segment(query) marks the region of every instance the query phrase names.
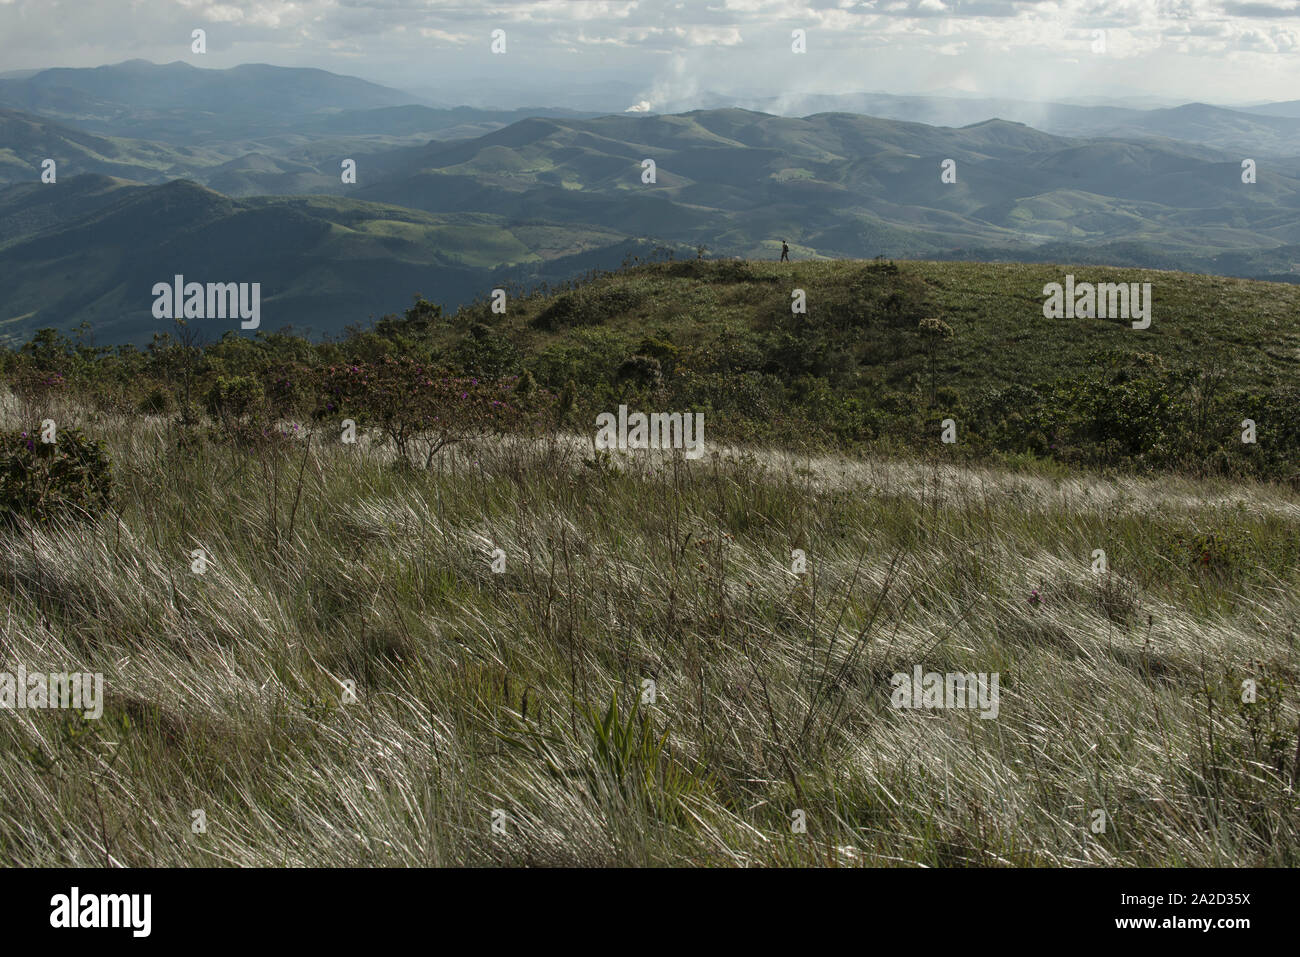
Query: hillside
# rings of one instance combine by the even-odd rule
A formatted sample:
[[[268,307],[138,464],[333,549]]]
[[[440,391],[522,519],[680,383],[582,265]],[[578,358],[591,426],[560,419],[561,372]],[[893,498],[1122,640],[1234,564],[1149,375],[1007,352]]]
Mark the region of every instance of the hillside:
[[[116,186],[101,179],[59,187],[27,186],[0,193],[0,218],[14,221],[15,240],[0,246],[0,337],[9,342],[25,340],[36,328],[47,326],[68,330],[90,321],[99,343],[145,342],[168,325],[152,318],[150,288],[178,273],[200,282],[261,282],[265,327],[292,325],[321,336],[408,305],[414,293],[427,292],[453,304],[470,300],[490,284],[490,270],[506,263],[530,263],[574,254],[621,239],[615,232],[578,233],[546,227],[508,226],[495,216],[435,215],[402,208],[331,197],[266,197],[235,200],[184,180],[152,188]],[[46,197],[73,203],[74,215],[61,219]],[[80,206],[84,193],[95,197]]]
[[[598,408],[612,408],[640,386],[663,408],[710,408],[719,436],[799,444],[814,440],[928,450],[946,417],[962,424],[961,454],[1027,455],[1124,467],[1240,471],[1300,481],[1300,423],[1292,413],[1300,364],[1300,290],[1293,285],[1155,271],[1090,266],[846,261],[786,264],[688,261],[639,266],[554,295],[519,301],[501,318],[478,306],[461,311],[433,342],[432,355],[464,347],[467,322],[485,323],[496,352],[518,356],[504,371],[528,370],[555,390],[572,378]],[[1065,282],[1068,273],[1079,283],[1150,283],[1151,326],[1137,331],[1124,319],[1044,318],[1044,286]],[[1253,418],[1260,429],[1258,444],[1241,443],[1241,422]],[[791,313],[792,295],[798,289],[806,296],[806,314]],[[922,321],[940,319],[939,335],[929,336]]]
[[[1294,641],[1300,573],[1299,288],[1257,281],[1080,266],[868,261],[652,261],[509,300],[502,316],[481,299],[446,315],[428,301],[327,343],[271,333],[192,345],[168,334],[144,349],[100,349],[44,332],[20,351],[0,350],[0,416],[10,465],[0,524],[1,639],[37,669],[73,657],[105,676],[102,724],[37,712],[0,726],[4,792],[19,797],[0,808],[0,847],[13,865],[230,863],[256,864],[913,865],[1296,865]],[[620,407],[702,413],[702,456],[596,448],[596,417]],[[1118,319],[1044,319],[1043,285],[1075,279],[1152,284],[1149,329]],[[91,227],[120,234],[142,210],[205,223],[174,241],[200,248],[212,231],[265,211],[187,184],[160,195],[170,206],[107,205]],[[1000,690],[959,714],[900,707],[894,692],[917,671],[998,677]],[[112,495],[94,503],[72,457],[57,484],[20,482],[46,453],[29,435],[44,420],[109,460],[92,474]],[[162,838],[194,805],[210,815],[206,843]],[[131,755],[100,794],[78,772],[111,752]],[[295,199],[302,235],[269,240],[316,242],[309,202]],[[499,840],[481,836],[498,808],[511,823]],[[138,813],[177,792],[172,813]],[[1245,417],[1256,421],[1257,442],[1240,441]],[[1258,684],[1257,702],[1241,703],[1246,678]]]
[[[58,190],[33,180],[0,191],[0,221],[5,225],[0,237],[0,248],[14,245],[28,238],[91,214],[123,197],[122,190],[143,190],[144,186],[129,180],[96,174],[69,177]]]
[[[518,344],[525,355],[543,354],[598,336],[613,351],[648,337],[669,341],[682,351],[713,350],[730,340],[730,371],[763,372],[755,345],[775,332],[823,333],[828,354],[843,348],[852,364],[834,372],[837,387],[867,375],[878,385],[902,389],[921,373],[920,355],[913,349],[917,321],[933,315],[950,324],[955,334],[937,358],[937,375],[948,385],[963,392],[1009,383],[1032,384],[1089,366],[1101,354],[1154,355],[1171,365],[1220,364],[1236,384],[1255,386],[1291,380],[1300,368],[1300,288],[1286,284],[1172,272],[1069,265],[949,262],[820,261],[793,263],[684,260],[627,270],[586,283],[574,291],[517,302],[505,318],[482,317]],[[1043,287],[1069,273],[1080,282],[1151,283],[1154,306],[1150,329],[1136,331],[1123,319],[1047,319],[1042,315]],[[807,315],[791,314],[791,290],[807,292]],[[800,357],[811,368],[828,357],[805,348]]]
[[[220,148],[206,150],[122,137],[97,135],[29,113],[0,108],[0,185],[41,183],[42,165],[45,159],[55,159],[58,178],[64,180],[87,174],[109,176],[153,183],[215,167],[227,156]],[[0,241],[9,238],[0,231]]]
[[[685,866],[1296,866],[1300,823],[1290,781],[1295,740],[1294,688],[1300,499],[1258,485],[1034,476],[860,457],[791,458],[755,447],[694,462],[620,455],[593,461],[589,444],[481,442],[446,449],[430,469],[394,468],[390,448],[342,445],[332,421],[296,440],[247,446],[186,431],[171,417],[102,415],[71,400],[0,406],[0,425],[14,431],[48,415],[103,440],[121,480],[118,506],[101,519],[0,532],[1,642],[33,670],[78,664],[105,677],[102,721],[31,709],[0,724],[0,856],[10,866],[190,866],[666,865]],[[893,678],[916,670],[999,676],[999,696],[972,711],[891,708]],[[190,839],[191,808],[205,809],[207,833]],[[1258,703],[1241,705],[1243,679],[1258,682]],[[97,790],[91,772],[107,764],[115,771]],[[196,547],[211,560],[201,575],[190,564]],[[792,549],[806,554],[807,570],[792,571]],[[488,837],[499,808],[506,831]]]

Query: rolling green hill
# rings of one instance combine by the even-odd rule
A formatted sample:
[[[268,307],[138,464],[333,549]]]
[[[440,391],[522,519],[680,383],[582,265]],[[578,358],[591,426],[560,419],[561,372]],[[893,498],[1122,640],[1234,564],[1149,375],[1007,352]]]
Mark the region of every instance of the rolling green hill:
[[[1300,289],[1293,285],[1151,270],[1099,266],[946,262],[834,261],[794,263],[688,260],[637,265],[570,288],[513,301],[506,316],[493,315],[483,303],[464,307],[428,339],[400,343],[398,353],[427,350],[431,362],[451,360],[463,373],[490,376],[527,372],[553,390],[578,382],[588,409],[611,409],[628,401],[655,408],[708,410],[715,436],[732,441],[935,450],[944,419],[953,419],[961,433],[954,455],[1026,456],[1093,465],[1247,472],[1300,481],[1300,387]],[[1150,283],[1151,326],[1137,330],[1124,318],[1044,318],[1044,286],[1064,282],[1068,273],[1079,283]],[[1256,422],[1258,443],[1241,442],[1244,419]],[[807,312],[792,312],[792,297],[802,289]]]
[[[41,183],[42,162],[47,158],[55,160],[58,179],[91,174],[155,183],[216,167],[228,159],[229,153],[220,148],[196,148],[114,136],[101,136],[32,114],[0,108],[0,186],[12,183]],[[9,238],[0,232],[0,241]]]
[[[233,199],[183,180],[156,187],[123,186],[101,178],[56,187],[30,186],[0,194],[0,215],[23,234],[0,248],[0,337],[19,342],[43,325],[67,330],[89,321],[100,343],[145,342],[170,324],[152,318],[152,285],[179,273],[199,282],[261,282],[263,325],[270,330],[289,324],[319,335],[340,332],[344,326],[405,307],[415,292],[426,292],[452,304],[470,300],[491,286],[493,270],[510,263],[526,269],[618,243],[621,237],[612,231],[577,231],[543,225],[508,225],[498,217],[479,214],[443,215],[325,196]],[[51,205],[61,201],[83,209],[68,224]]]
[[[767,335],[797,328],[809,339],[816,330],[836,335],[853,363],[837,370],[815,370],[820,357],[810,349],[801,358],[816,374],[829,375],[837,389],[864,378],[883,388],[908,389],[923,372],[921,357],[914,347],[917,321],[930,315],[945,320],[955,333],[936,363],[942,382],[964,393],[1015,383],[1032,385],[1087,366],[1101,354],[1154,355],[1170,365],[1221,364],[1237,385],[1259,386],[1295,380],[1300,373],[1300,289],[1293,285],[1155,270],[1069,265],[914,261],[894,263],[838,260],[794,263],[685,260],[645,265],[603,276],[573,291],[521,300],[495,327],[529,355],[565,350],[595,336],[620,358],[646,337],[673,343],[678,351],[716,353],[718,363],[735,372],[767,372],[759,343]],[[1121,319],[1049,319],[1043,317],[1044,285],[1062,280],[1070,272],[1080,282],[1151,283],[1154,303],[1150,328],[1138,331]],[[575,321],[542,319],[568,301],[593,304],[589,313],[578,307]],[[791,313],[791,290],[806,291],[807,315]]]

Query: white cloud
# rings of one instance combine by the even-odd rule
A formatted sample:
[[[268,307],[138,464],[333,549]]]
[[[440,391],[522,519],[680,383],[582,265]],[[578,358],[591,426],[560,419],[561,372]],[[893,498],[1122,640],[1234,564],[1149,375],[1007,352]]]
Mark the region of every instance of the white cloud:
[[[466,33],[454,33],[435,28],[421,27],[418,32],[420,36],[426,39],[432,39],[460,46],[468,43],[476,37]]]
[[[207,67],[266,61],[343,70],[397,85],[446,85],[474,91],[474,77],[489,75],[527,100],[547,82],[590,85],[621,81],[662,109],[658,93],[754,91],[847,92],[868,89],[914,92],[953,87],[957,76],[989,95],[1151,94],[1213,99],[1215,90],[1231,88],[1239,99],[1283,99],[1300,89],[1300,62],[1296,61],[1300,0],[483,0],[131,0],[111,4],[98,0],[0,0],[0,62],[7,70],[59,65],[92,66],[141,56],[159,62],[187,59],[192,28],[208,29]],[[510,54],[491,58],[488,35],[499,26],[509,33]],[[808,55],[790,54],[790,29],[798,27],[808,32]],[[1089,49],[1094,29],[1107,30],[1107,51],[1102,61]],[[429,57],[436,49],[439,76],[431,81]]]

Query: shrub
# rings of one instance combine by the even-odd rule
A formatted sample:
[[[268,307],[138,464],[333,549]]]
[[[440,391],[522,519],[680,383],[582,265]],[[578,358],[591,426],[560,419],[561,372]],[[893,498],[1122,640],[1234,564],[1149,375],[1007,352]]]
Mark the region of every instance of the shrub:
[[[37,430],[5,433],[0,441],[0,512],[7,523],[21,517],[37,522],[66,517],[96,517],[111,504],[113,493],[111,464],[101,445],[77,429],[57,430],[55,443],[43,443]]]
[[[29,366],[18,370],[10,376],[10,387],[16,395],[29,402],[38,403],[45,403],[54,395],[64,392],[68,383],[64,375],[58,372]]]
[[[614,286],[587,287],[559,296],[531,322],[534,327],[546,331],[553,331],[565,328],[598,325],[627,312],[639,305],[644,299],[643,292]]]
[[[667,275],[677,278],[687,278],[727,284],[754,282],[774,283],[780,281],[780,277],[775,275],[757,275],[749,263],[741,260],[721,260],[707,261],[697,257],[697,259],[669,263],[666,268]]]
[[[620,382],[627,382],[639,387],[656,388],[662,384],[663,379],[662,368],[658,359],[643,355],[633,355],[624,361],[617,370],[616,380]]]
[[[155,387],[139,401],[137,408],[140,413],[151,415],[164,415],[170,413],[173,407],[172,395],[160,387]]]
[[[315,398],[312,390],[313,370],[301,362],[283,362],[272,365],[261,373],[261,388],[265,398],[266,409],[270,416],[277,418],[299,416],[311,408]]]
[[[915,277],[901,273],[893,262],[874,262],[864,268],[849,285],[847,303],[836,307],[833,323],[857,327],[881,325],[894,328],[914,327],[929,314],[925,284]]]
[[[637,354],[654,358],[659,362],[662,370],[665,374],[671,374],[681,359],[681,350],[671,342],[647,336],[642,338],[637,348]]]
[[[435,455],[447,445],[487,435],[509,432],[525,433],[536,429],[553,415],[554,394],[539,388],[520,392],[516,378],[489,382],[470,377],[454,377],[407,358],[385,358],[378,362],[346,365],[326,368],[323,389],[325,400],[319,417],[339,415],[354,417],[358,423],[378,429],[383,436],[392,441],[401,459],[412,465],[419,450],[424,450],[424,466],[429,468]]]
[[[467,334],[457,345],[451,355],[452,361],[464,375],[481,378],[496,379],[515,373],[520,365],[520,352],[516,346],[499,332],[480,322],[475,322],[470,327]]]
[[[208,391],[206,397],[207,408],[210,414],[224,425],[247,422],[258,416],[265,401],[265,394],[261,382],[250,376],[222,376],[217,378]]]

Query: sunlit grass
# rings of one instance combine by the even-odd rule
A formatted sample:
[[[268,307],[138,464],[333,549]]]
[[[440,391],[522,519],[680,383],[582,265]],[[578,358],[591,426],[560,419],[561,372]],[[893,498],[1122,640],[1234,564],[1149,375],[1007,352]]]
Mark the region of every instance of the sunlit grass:
[[[5,532],[0,538],[3,668],[103,671],[108,702],[97,724],[54,712],[0,711],[0,860],[17,865],[861,864],[940,865],[1295,865],[1300,818],[1291,784],[1295,751],[1300,498],[1279,487],[960,468],[925,462],[722,449],[694,463],[668,455],[598,459],[580,439],[455,446],[429,472],[395,467],[390,450],[339,444],[334,432],[272,449],[182,444],[163,419],[91,417],[71,406],[45,412],[106,440],[121,491],[118,512],[95,523]],[[1001,673],[998,719],[966,711],[900,711],[889,708],[889,675],[913,669]],[[212,563],[202,577],[191,573],[191,551],[203,547]],[[1257,704],[1239,705],[1242,679],[1258,681]],[[791,549],[806,551],[809,572],[791,572]],[[490,570],[494,548],[506,552],[505,573]],[[806,812],[807,833],[791,832],[794,811]],[[1104,549],[1109,570],[1093,572],[1093,550]],[[5,428],[32,415],[9,405]],[[1090,831],[1097,808],[1107,813],[1105,833]],[[207,833],[192,833],[193,811],[205,813]],[[1196,550],[1213,534],[1208,562]]]

